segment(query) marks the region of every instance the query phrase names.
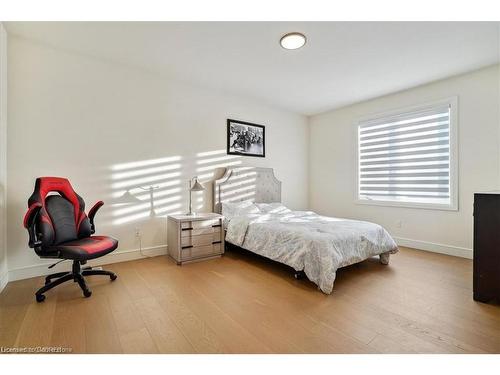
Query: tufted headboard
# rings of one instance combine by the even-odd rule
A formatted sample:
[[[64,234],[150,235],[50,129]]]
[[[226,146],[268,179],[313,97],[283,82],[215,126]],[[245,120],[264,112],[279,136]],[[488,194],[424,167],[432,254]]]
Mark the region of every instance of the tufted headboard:
[[[233,168],[225,168],[223,176],[213,182],[213,212],[221,213],[221,202],[235,202],[249,200],[260,203],[264,203],[281,202],[281,182],[275,176],[272,168],[250,167],[237,167]]]

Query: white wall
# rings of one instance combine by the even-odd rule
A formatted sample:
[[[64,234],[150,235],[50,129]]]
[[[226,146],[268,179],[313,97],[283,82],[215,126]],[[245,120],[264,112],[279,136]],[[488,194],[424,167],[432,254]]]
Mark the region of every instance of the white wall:
[[[0,292],[4,287],[8,281],[7,266],[6,217],[6,200],[7,164],[6,160],[7,154],[7,144],[6,140],[7,134],[7,34],[2,24],[0,22]]]
[[[499,78],[498,65],[473,72],[318,115],[310,118],[310,202],[311,208],[324,214],[373,221],[385,226],[401,245],[412,246],[426,250],[433,250],[468,257],[472,256],[472,224],[473,192],[497,189],[500,185],[499,122]],[[357,162],[356,157],[356,122],[360,117],[449,97],[458,95],[459,161],[459,211],[439,211],[435,210],[359,205],[354,202],[356,187]],[[401,228],[396,227],[398,220],[402,222]]]
[[[139,244],[134,235],[135,226],[141,229],[143,247],[164,251],[166,240],[166,217],[150,219],[148,205],[113,206],[113,196],[123,193],[125,188],[113,185],[127,180],[132,188],[153,183],[171,183],[159,194],[171,194],[156,198],[157,208],[165,214],[187,210],[187,179],[193,175],[210,173],[218,164],[238,163],[274,167],[277,177],[283,181],[283,199],[286,204],[299,209],[307,208],[308,127],[306,118],[296,114],[270,108],[248,99],[173,82],[145,71],[58,50],[15,37],[9,37],[8,54],[9,61],[8,188],[8,257],[11,280],[37,274],[46,269],[39,266],[42,262],[27,245],[27,233],[21,224],[36,176],[67,176],[75,189],[85,200],[88,208],[100,198],[107,203],[96,218],[98,232],[119,238],[121,247],[114,253],[137,249]],[[266,158],[227,158],[226,153],[226,118],[234,118],[266,125]],[[210,210],[210,191],[205,192],[204,210]],[[131,181],[145,176],[154,180]],[[122,211],[140,209],[127,214]],[[144,217],[133,219],[136,214]]]

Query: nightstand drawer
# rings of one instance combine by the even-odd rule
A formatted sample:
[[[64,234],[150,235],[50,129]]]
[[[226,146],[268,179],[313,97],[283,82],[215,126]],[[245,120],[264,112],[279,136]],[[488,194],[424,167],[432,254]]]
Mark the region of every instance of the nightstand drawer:
[[[181,224],[181,229],[188,229],[190,228],[194,230],[197,229],[212,228],[210,227],[216,226],[220,224],[220,222],[217,218],[216,220],[212,220],[192,221],[183,221]]]
[[[221,231],[221,227],[214,226],[210,225],[211,226],[200,227],[202,228],[197,228],[191,227],[181,228],[181,237],[187,237],[203,235],[211,234],[216,233],[220,233]]]
[[[188,260],[195,259],[200,257],[204,257],[212,255],[219,251],[220,247],[220,245],[221,244],[217,244],[219,247],[214,247],[217,245],[199,246],[187,248],[183,248],[181,251],[181,260]]]
[[[182,237],[181,240],[181,245],[182,247],[189,246],[200,246],[211,245],[215,242],[219,242],[221,241],[220,232],[214,232],[214,233],[202,235],[190,236]]]
[[[221,244],[222,244],[220,241],[219,243],[213,244],[213,252],[214,254],[218,254],[221,253]]]

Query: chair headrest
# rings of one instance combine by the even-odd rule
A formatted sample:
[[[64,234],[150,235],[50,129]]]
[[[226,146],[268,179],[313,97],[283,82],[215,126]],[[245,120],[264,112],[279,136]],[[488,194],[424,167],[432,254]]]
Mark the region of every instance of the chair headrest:
[[[34,191],[28,201],[28,205],[30,206],[35,203],[40,203],[45,209],[45,201],[50,192],[56,192],[68,200],[74,206],[75,219],[75,223],[78,223],[80,218],[81,213],[84,209],[84,205],[83,201],[73,189],[68,179],[59,177],[40,177],[36,179]]]

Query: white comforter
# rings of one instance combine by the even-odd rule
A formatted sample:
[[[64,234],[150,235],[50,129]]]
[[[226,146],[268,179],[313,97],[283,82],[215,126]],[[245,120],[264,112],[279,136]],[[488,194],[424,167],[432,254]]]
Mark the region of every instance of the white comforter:
[[[383,227],[373,223],[321,216],[313,212],[295,211],[290,211],[285,213],[271,214],[250,214],[242,216],[236,216],[227,222],[226,241],[261,255],[292,267],[298,271],[303,270],[309,279],[318,285],[324,293],[331,294],[337,269],[362,261],[370,257],[387,253],[394,253],[398,251],[396,243]]]

